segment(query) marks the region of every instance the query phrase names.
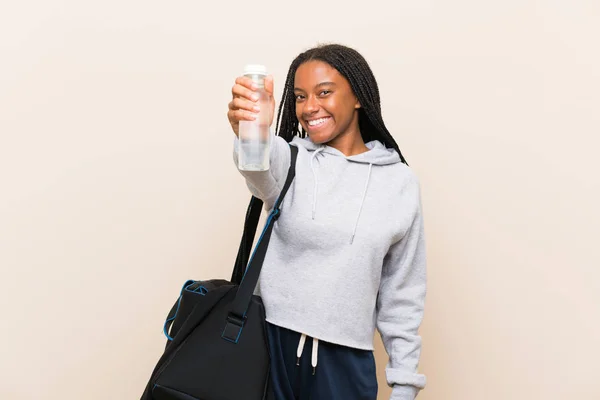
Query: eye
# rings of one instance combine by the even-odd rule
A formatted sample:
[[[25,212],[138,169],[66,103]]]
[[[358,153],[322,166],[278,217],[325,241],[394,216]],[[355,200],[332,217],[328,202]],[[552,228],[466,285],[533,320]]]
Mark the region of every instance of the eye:
[[[321,96],[326,96],[330,94],[332,92],[329,90],[322,90],[320,93]]]
[[[300,94],[299,94],[295,96],[296,101],[300,101],[304,99],[304,96]]]

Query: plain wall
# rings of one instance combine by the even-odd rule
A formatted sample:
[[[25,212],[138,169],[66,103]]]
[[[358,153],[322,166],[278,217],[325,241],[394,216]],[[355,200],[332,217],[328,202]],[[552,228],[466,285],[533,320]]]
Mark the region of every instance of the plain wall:
[[[429,263],[429,280],[420,371],[428,376],[428,386],[419,396],[420,400],[544,400],[599,399],[600,318],[600,188],[598,150],[600,143],[600,6],[597,0],[415,1],[260,1],[254,4],[238,0],[222,2],[105,0],[101,1],[4,1],[0,7],[0,344],[0,400],[137,399],[163,347],[162,323],[184,280],[228,277],[234,260],[249,194],[231,159],[232,134],[225,115],[233,81],[247,62],[264,62],[275,77],[278,100],[289,63],[300,52],[321,42],[339,42],[356,48],[368,59],[380,84],[384,119],[422,183]],[[382,378],[386,357],[378,341],[382,400],[390,393]]]

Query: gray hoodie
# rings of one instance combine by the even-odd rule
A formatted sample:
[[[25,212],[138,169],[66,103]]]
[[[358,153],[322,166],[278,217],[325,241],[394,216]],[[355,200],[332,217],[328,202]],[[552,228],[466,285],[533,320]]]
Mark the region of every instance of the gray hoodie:
[[[398,153],[377,141],[367,143],[368,151],[348,157],[336,149],[296,137],[291,143],[299,148],[296,167],[296,177],[282,204],[282,213],[275,225],[260,277],[259,288],[265,307],[268,322],[320,340],[359,349],[372,350],[375,328],[379,330],[390,359],[386,372],[388,384],[393,386],[392,400],[413,400],[426,381],[424,376],[417,373],[422,340],[417,332],[422,320],[426,289],[426,262],[419,182],[412,170],[400,161]],[[253,195],[264,201],[267,211],[272,208],[285,180],[291,157],[288,144],[280,136],[272,139],[269,170],[260,172],[240,171]],[[237,164],[239,140],[235,137],[234,160]]]

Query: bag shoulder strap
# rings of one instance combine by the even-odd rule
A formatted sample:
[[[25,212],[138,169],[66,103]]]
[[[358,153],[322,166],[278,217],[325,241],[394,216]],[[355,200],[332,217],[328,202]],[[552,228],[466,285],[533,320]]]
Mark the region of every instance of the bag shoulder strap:
[[[248,265],[250,255],[254,241],[263,206],[263,201],[256,197],[252,196],[246,212],[244,227],[243,232],[234,267],[230,280],[233,284],[240,285]],[[289,145],[292,159],[290,165],[290,169],[293,164],[295,172],[295,160],[297,156],[297,147]],[[285,185],[281,193],[285,195],[284,191],[287,192]],[[284,197],[280,195],[278,201],[282,201]],[[274,206],[279,207],[280,202]],[[288,177],[289,179],[289,170]]]
[[[248,262],[260,217],[263,205],[263,201],[253,196],[251,199],[247,209],[243,232],[230,282],[236,285],[240,284],[244,275]]]
[[[222,335],[224,339],[237,343],[246,317],[246,312],[249,306],[260,275],[275,221],[279,218],[281,212],[280,208],[284,198],[292,183],[295,177],[295,168],[298,150],[296,146],[290,146],[291,156],[290,165],[285,183],[277,200],[269,216],[255,250],[242,277],[236,296],[232,304],[232,308],[227,319],[227,324]],[[251,213],[253,205],[252,200],[246,216],[254,215]],[[243,252],[240,246],[238,253],[238,259]],[[255,204],[259,203],[262,208],[262,201],[258,200]],[[248,224],[248,219],[245,227],[252,228]],[[244,243],[245,231],[242,240],[242,246]],[[237,260],[236,261],[236,269],[238,267]]]

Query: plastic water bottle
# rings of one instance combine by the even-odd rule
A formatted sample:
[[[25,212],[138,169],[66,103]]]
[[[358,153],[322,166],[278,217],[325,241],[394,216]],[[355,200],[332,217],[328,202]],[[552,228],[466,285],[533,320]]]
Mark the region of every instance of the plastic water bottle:
[[[252,121],[239,121],[239,148],[238,167],[240,170],[253,171],[264,171],[270,169],[269,161],[270,143],[271,139],[269,122],[270,116],[270,95],[265,91],[264,82],[266,75],[266,68],[262,65],[253,64],[245,66],[244,75],[252,79],[258,87],[256,93],[260,96],[257,104],[260,108],[260,112],[256,114],[256,119]]]

